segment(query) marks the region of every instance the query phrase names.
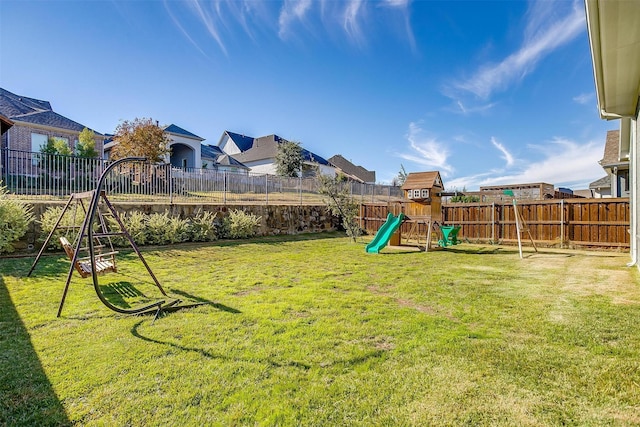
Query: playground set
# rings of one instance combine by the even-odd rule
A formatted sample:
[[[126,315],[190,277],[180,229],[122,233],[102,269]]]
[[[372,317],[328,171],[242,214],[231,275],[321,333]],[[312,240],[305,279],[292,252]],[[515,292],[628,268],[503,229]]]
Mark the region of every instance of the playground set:
[[[414,243],[420,247],[424,242],[425,252],[431,248],[433,230],[435,230],[441,234],[437,244],[440,248],[458,244],[457,234],[460,230],[460,226],[446,226],[441,224],[442,218],[441,201],[444,189],[439,171],[428,172],[409,173],[402,187],[406,199],[392,206],[385,222],[380,228],[371,242],[366,246],[366,253],[378,253],[388,245],[395,246],[400,245],[403,239],[409,244]],[[405,230],[405,236],[401,236]]]
[[[117,168],[132,176],[142,176],[140,162],[145,162],[145,158],[130,157],[118,160],[110,164],[103,172],[98,179],[96,188],[92,191],[72,194],[63,209],[35,259],[27,275],[31,275],[52,238],[57,230],[78,230],[72,244],[66,236],[60,237],[60,242],[71,263],[57,314],[59,318],[69,289],[74,270],[83,278],[91,277],[97,296],[104,305],[115,312],[125,314],[138,314],[155,313],[156,318],[162,313],[207,303],[203,302],[183,304],[179,298],[171,298],[161,285],[126,228],[117,211],[108,199],[106,193],[102,188],[108,175]],[[99,281],[99,277],[109,273],[117,273],[116,255],[120,252],[114,249],[113,238],[124,237],[142,263],[161,296],[154,301],[142,304],[138,307],[121,307],[111,302],[104,293]],[[61,226],[64,216],[69,212],[73,217],[73,225]],[[83,215],[82,226],[76,226],[75,215]],[[131,164],[122,168],[125,163]],[[139,164],[131,165],[132,161]],[[85,204],[88,199],[90,204]]]

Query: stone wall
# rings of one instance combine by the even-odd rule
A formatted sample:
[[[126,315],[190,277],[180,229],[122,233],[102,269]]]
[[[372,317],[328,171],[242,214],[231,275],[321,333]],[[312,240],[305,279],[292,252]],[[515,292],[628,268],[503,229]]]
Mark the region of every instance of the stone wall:
[[[175,204],[171,205],[158,203],[111,202],[120,214],[135,211],[139,211],[146,214],[170,212],[172,215],[187,218],[200,211],[206,211],[217,212],[219,216],[227,215],[229,211],[241,210],[261,217],[261,224],[258,235],[271,235],[309,233],[315,233],[335,230],[339,223],[338,219],[332,216],[323,205],[298,206],[282,205],[223,205],[201,204]],[[41,237],[41,232],[38,221],[41,215],[50,207],[56,206],[63,207],[66,201],[31,202],[36,220],[32,224],[29,231],[21,241],[16,244],[16,250],[21,251],[37,250],[41,244],[40,240],[44,240],[45,236]],[[87,200],[85,206],[89,206]]]

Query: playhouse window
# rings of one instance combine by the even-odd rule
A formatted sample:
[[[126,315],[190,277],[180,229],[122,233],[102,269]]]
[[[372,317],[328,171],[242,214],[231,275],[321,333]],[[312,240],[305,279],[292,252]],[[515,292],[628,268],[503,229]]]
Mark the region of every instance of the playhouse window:
[[[420,198],[420,190],[418,189],[414,190],[413,191],[413,198],[417,198],[416,199]]]
[[[427,189],[422,189],[421,192],[421,198],[427,199],[428,197],[429,199],[429,190]]]

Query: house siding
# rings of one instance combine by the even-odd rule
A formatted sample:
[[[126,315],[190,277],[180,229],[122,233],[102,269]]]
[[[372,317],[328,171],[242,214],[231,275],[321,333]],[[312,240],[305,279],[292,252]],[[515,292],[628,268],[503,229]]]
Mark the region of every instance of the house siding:
[[[14,125],[2,138],[2,148],[6,148],[14,150],[30,152],[32,150],[31,145],[31,134],[36,133],[52,137],[64,138],[68,139],[70,148],[75,149],[75,142],[79,136],[79,132],[68,131],[22,123],[18,121],[14,121]],[[94,139],[96,143],[96,151],[101,154],[103,151],[103,138],[97,135]]]

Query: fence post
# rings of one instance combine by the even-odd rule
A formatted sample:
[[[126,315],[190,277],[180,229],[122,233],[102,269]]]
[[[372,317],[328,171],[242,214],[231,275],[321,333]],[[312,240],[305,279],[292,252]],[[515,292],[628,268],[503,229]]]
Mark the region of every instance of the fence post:
[[[169,180],[169,202],[171,206],[173,203],[173,195],[174,191],[173,184],[173,171],[171,166],[170,164],[166,166],[166,167],[168,171],[167,175]]]
[[[496,241],[495,236],[495,202],[492,202],[491,217],[492,226],[491,229],[491,238],[492,244],[495,244]]]
[[[224,171],[223,174],[223,204],[226,205],[227,199],[227,171]]]
[[[269,204],[268,197],[268,174],[265,174],[265,204],[267,205]]]
[[[561,222],[560,227],[560,249],[564,248],[564,199],[561,199],[561,213],[560,218]]]

